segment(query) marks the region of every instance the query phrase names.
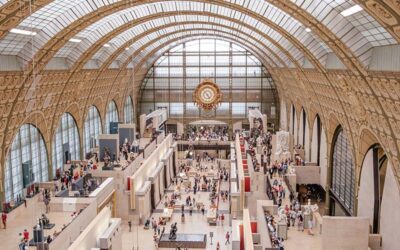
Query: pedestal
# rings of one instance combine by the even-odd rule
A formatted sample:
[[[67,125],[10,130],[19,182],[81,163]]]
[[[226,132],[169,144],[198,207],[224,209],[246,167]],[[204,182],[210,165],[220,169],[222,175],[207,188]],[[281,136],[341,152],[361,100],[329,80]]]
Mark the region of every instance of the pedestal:
[[[277,226],[277,231],[278,237],[280,237],[284,239],[285,241],[287,238],[287,224],[283,222],[279,222]]]
[[[312,214],[308,213],[304,213],[304,224],[303,222],[304,226],[304,229],[308,229],[309,227],[309,221],[312,220]]]

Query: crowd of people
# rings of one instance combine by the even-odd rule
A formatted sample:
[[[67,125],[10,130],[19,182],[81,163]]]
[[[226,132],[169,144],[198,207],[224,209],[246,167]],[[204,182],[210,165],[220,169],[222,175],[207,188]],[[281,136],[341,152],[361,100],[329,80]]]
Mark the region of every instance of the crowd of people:
[[[199,127],[195,126],[189,126],[186,133],[183,137],[183,139],[187,139],[189,141],[212,141],[210,140],[216,141],[214,140],[221,141],[227,141],[229,140],[229,136],[228,129],[226,126],[203,126]]]
[[[277,227],[276,224],[275,217],[268,212],[270,211],[266,211],[265,218],[265,219],[267,223],[268,230],[270,237],[272,245],[272,247],[280,249],[283,249],[283,239],[280,237],[278,237]]]
[[[119,157],[119,161],[126,161],[128,164],[132,162],[135,158],[135,157],[139,152],[139,141],[137,140],[135,140],[131,143],[126,139],[122,145],[119,150],[120,154]]]

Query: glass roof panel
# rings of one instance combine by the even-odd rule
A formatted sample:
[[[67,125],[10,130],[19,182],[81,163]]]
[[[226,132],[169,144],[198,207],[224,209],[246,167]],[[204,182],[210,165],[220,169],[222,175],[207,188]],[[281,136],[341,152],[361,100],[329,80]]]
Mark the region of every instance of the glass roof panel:
[[[339,38],[343,41],[364,64],[368,64],[369,55],[365,56],[367,54],[371,53],[371,47],[393,44],[397,44],[397,41],[371,16],[364,10],[361,11],[346,17],[340,14],[343,11],[357,4],[351,0],[311,0],[307,1],[301,0],[292,0],[295,4],[308,12],[325,25]],[[350,31],[352,35],[348,35]]]
[[[196,45],[196,41],[193,41],[193,45],[192,43],[188,43],[187,46],[186,51],[198,51],[199,49],[198,45]],[[138,41],[133,45],[130,47],[135,51],[139,49],[145,42],[146,41],[141,41],[147,38],[144,38]],[[120,61],[126,61],[130,55],[132,53],[127,53],[130,51],[123,53],[122,53],[118,56],[117,60]],[[154,43],[155,44],[160,44],[165,40],[171,39],[169,35],[168,38],[165,38],[161,39]],[[202,30],[197,30],[193,31],[189,31],[192,32],[189,34],[196,34],[204,32],[206,32]],[[252,43],[253,44],[258,44],[258,42],[250,37],[243,41],[245,41],[249,38]],[[95,59],[102,59],[104,60],[106,58],[94,57],[92,58]],[[219,32],[211,30],[207,32],[215,33],[219,33]],[[102,52],[98,52],[97,55],[98,56],[102,55]],[[189,29],[183,29],[182,35],[183,33]],[[220,33],[226,36],[228,34],[224,33]],[[145,54],[143,50],[140,54]],[[229,30],[225,30],[225,32],[229,32]],[[277,60],[275,57],[273,61]],[[274,57],[272,55],[268,55],[270,56]],[[234,39],[238,39],[237,37]],[[262,45],[258,45],[261,46],[262,48]],[[265,53],[264,51],[262,54]]]
[[[166,38],[158,40],[158,41],[151,46],[143,50],[142,53],[131,61],[135,64],[141,61],[141,59],[146,57],[151,51],[151,50],[164,43],[170,41],[174,37],[179,37],[176,35],[172,35],[174,36],[169,36]],[[204,31],[184,31],[178,36],[183,36],[188,35],[193,36],[200,35],[204,36]],[[263,54],[259,48],[252,45],[248,45],[248,50],[252,51],[256,54],[261,55]],[[210,35],[221,37],[231,37],[231,35],[229,35],[217,32],[212,32]],[[270,65],[271,65],[275,64],[268,58],[264,56],[263,58],[267,60]],[[129,59],[127,57],[125,58],[120,58],[116,60],[118,61],[125,60]],[[194,45],[187,45],[187,48],[194,46],[195,46],[196,42],[197,41],[193,41]],[[239,38],[235,37],[232,37],[233,41],[237,40]],[[246,40],[242,39],[243,40],[242,42]]]
[[[162,24],[173,24],[177,21],[182,22],[205,22],[206,16],[190,15],[180,16],[168,16],[144,22],[129,29],[117,35],[107,43],[115,45],[114,48],[116,49],[122,46],[127,47],[126,43],[143,33],[160,26]],[[56,56],[67,56],[70,61],[74,62],[87,50],[94,44],[89,41],[93,36],[93,42],[95,42],[104,37],[104,34],[95,31],[90,35],[86,35],[86,39],[81,34],[75,37],[83,41],[77,46],[71,46],[71,42],[67,43],[57,54]],[[231,22],[227,22],[223,25],[238,29],[264,43],[276,53],[283,54],[283,60],[288,61],[287,57],[284,53],[280,53],[280,49],[279,49],[269,41],[262,37],[248,28],[241,25],[235,25]],[[218,18],[214,18],[214,23],[221,23],[225,20]],[[168,28],[168,31],[176,30],[181,26],[173,26],[173,28]],[[211,29],[212,28],[218,29],[217,25],[212,26],[211,23],[206,26]],[[165,30],[158,29],[158,34],[165,34]],[[185,28],[192,28],[195,26],[187,24]],[[298,56],[298,52],[293,46],[292,51],[295,51]],[[298,59],[300,60],[303,57],[301,53]],[[196,27],[200,26],[198,23]]]
[[[160,1],[162,2],[147,3],[117,12],[102,19],[79,33],[77,37],[87,37],[88,40],[93,43],[97,37],[105,34],[125,23],[155,13],[165,13],[171,11],[186,11],[201,10],[238,19],[247,23],[250,25],[260,27],[272,34],[277,32],[259,21],[238,11],[210,3],[183,1]],[[36,43],[34,47],[40,48],[59,31],[71,23],[84,15],[97,9],[102,6],[110,4],[118,0],[73,0],[72,3],[68,0],[55,0],[23,21],[20,26],[33,25],[34,29],[40,30],[41,37]],[[277,24],[284,19],[290,20],[292,23],[290,27],[301,25],[297,21],[277,8],[266,2],[255,0],[249,1],[230,1],[234,4],[240,5],[266,17]],[[0,40],[0,53],[7,53],[1,48],[5,47]],[[19,48],[27,46],[26,41],[20,41],[24,45],[15,46]],[[18,42],[18,41],[7,36],[7,41]],[[20,55],[22,57],[29,55],[23,53],[23,48]],[[67,53],[64,51],[59,53],[65,55]],[[316,44],[320,46],[320,41]]]
[[[172,52],[179,51],[183,49],[183,47],[182,43],[183,43],[187,41],[189,42],[194,40],[192,39],[204,39],[208,37],[203,35],[202,36],[198,38],[194,37],[184,38],[186,39],[180,39],[179,41],[171,43],[170,45],[163,47],[163,49],[159,50],[151,56],[149,58],[146,62],[141,64],[147,65],[146,66],[146,67],[150,67],[153,63],[156,60],[167,51]],[[217,37],[213,36],[208,36],[213,39],[217,39],[217,44],[222,42],[226,44],[227,40],[229,42],[233,42],[233,46],[235,46],[236,41],[233,41],[228,38]],[[254,59],[256,61],[255,65],[261,65],[261,63],[265,63],[266,62],[261,62],[255,57],[257,56],[251,55],[253,56],[249,56],[250,60]],[[245,46],[244,46],[246,50],[247,50],[254,54],[253,50]]]
[[[202,11],[205,15],[197,18],[197,20],[211,21],[226,25],[230,22],[207,15],[211,13],[236,19],[258,29],[271,37],[284,47],[298,60],[302,60],[305,55],[273,28],[269,27],[260,17],[263,16],[267,20],[277,25],[286,32],[298,39],[299,44],[304,44],[319,61],[323,63],[327,54],[332,51],[314,32],[305,32],[306,28],[289,14],[271,4],[272,0],[261,1],[257,0],[227,0],[225,8],[223,2],[162,1],[149,3],[144,1],[141,5],[121,10],[105,17],[80,32],[77,37],[85,38],[83,43],[78,45],[66,44],[62,50],[58,52],[56,56],[68,56],[75,60],[100,38],[124,24],[152,14],[158,14],[160,17],[171,11]],[[364,64],[370,59],[371,47],[396,44],[396,40],[373,18],[364,10],[346,17],[342,16],[340,12],[356,4],[353,0],[290,0],[295,4],[309,13],[326,26],[350,48],[353,52]],[[38,33],[34,39],[10,33],[0,41],[0,54],[17,55],[24,60],[29,60],[35,52],[59,32],[78,19],[103,7],[119,2],[121,0],[54,0],[38,10],[20,23],[17,28],[26,29],[31,29]],[[177,21],[182,17],[169,19],[165,17],[142,27],[147,30],[162,25],[164,21],[168,22]],[[228,6],[245,8],[245,13],[232,9]],[[231,27],[240,28],[238,24],[230,23]],[[0,6],[5,4],[7,0],[0,0]],[[252,35],[256,34],[251,31],[245,31]],[[276,53],[284,53],[278,49]],[[259,16],[251,17],[255,13]],[[139,31],[132,31],[132,35]],[[30,45],[34,41],[34,46]]]

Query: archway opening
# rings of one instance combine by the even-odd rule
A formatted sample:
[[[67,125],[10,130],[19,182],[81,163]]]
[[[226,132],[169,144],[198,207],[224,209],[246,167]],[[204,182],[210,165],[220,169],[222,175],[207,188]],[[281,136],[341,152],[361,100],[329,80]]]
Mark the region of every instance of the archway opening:
[[[355,191],[355,169],[353,151],[347,136],[341,125],[336,129],[331,150],[331,176],[330,199],[330,215],[335,216],[350,216],[354,214]]]
[[[81,155],[80,152],[80,142],[78,128],[74,119],[70,113],[64,113],[61,118],[57,129],[55,133],[53,138],[52,149],[52,161],[53,177],[56,176],[57,170],[60,170],[67,161],[72,160],[79,160]]]
[[[368,217],[370,221],[371,233],[379,233],[380,229],[380,213],[383,193],[385,182],[386,172],[388,164],[388,159],[383,149],[380,144],[373,144],[368,150],[364,156],[363,162],[360,175],[359,191],[358,196],[358,216]]]
[[[14,138],[8,153],[5,164],[5,199],[6,203],[14,202],[16,204],[24,199],[26,195],[32,195],[34,191],[33,183],[38,182],[48,181],[48,164],[47,151],[43,137],[38,128],[31,124],[23,124]],[[8,210],[7,204],[3,209]]]

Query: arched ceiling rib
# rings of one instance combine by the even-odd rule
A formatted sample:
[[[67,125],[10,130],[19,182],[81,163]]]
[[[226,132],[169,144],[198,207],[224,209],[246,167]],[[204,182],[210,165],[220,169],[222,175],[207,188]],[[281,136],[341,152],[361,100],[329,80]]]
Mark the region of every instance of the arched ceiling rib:
[[[151,39],[146,41],[146,43],[137,43],[136,47],[133,53],[121,59],[121,63],[120,68],[123,69],[128,66],[129,62],[135,64],[145,57],[151,56],[152,51],[161,44],[167,43],[170,40],[176,39],[182,36],[199,36],[199,34],[212,35],[220,35],[228,38],[236,43],[243,45],[246,47],[260,59],[262,58],[266,59],[267,65],[276,65],[276,62],[265,55],[265,51],[267,48],[262,45],[258,43],[250,37],[242,37],[241,35],[233,34],[228,31],[218,30],[213,29],[199,28],[190,29],[182,28],[184,29],[172,31],[159,37],[159,39]]]
[[[75,43],[69,42],[55,55],[58,57],[67,57],[71,62],[76,62],[83,53],[88,54],[90,50],[97,46],[102,45],[106,43],[111,45],[111,48],[106,48],[100,49],[111,51],[123,45],[133,37],[155,27],[160,27],[160,33],[162,33],[161,27],[167,27],[168,24],[180,22],[201,22],[205,24],[208,23],[215,25],[220,25],[234,30],[238,30],[250,35],[265,44],[288,64],[287,54],[281,45],[277,43],[271,38],[267,36],[261,31],[247,24],[237,22],[237,20],[220,16],[216,16],[210,17],[201,12],[170,12],[163,14],[163,17],[148,20],[147,18],[137,19],[133,22],[127,23],[102,36],[98,35],[95,39],[85,39],[80,43]],[[304,56],[300,53],[297,53],[297,59],[300,63]]]
[[[343,17],[338,15],[340,8],[344,8],[345,4],[334,6],[331,1],[295,1],[295,3],[284,1],[260,1],[256,0],[248,1],[237,1],[229,3],[217,0],[212,3],[208,3],[181,1],[163,1],[162,5],[159,3],[147,3],[157,1],[145,1],[140,7],[147,6],[148,13],[166,10],[170,9],[175,10],[189,6],[191,11],[196,9],[213,11],[215,10],[230,14],[242,21],[251,18],[255,18],[255,25],[257,26],[261,23],[266,23],[281,33],[283,30],[289,34],[292,34],[312,52],[320,61],[322,57],[317,55],[323,51],[324,56],[329,50],[328,46],[318,37],[320,32],[312,33],[303,32],[306,27],[283,11],[273,6],[272,4],[280,7],[285,10],[289,8],[289,13],[294,13],[291,6],[295,4],[311,17],[317,20],[321,19],[328,28],[332,25],[332,31],[336,35],[358,56],[364,56],[368,50],[368,45],[373,47],[373,38],[366,39],[367,33],[353,23]],[[138,1],[102,2],[97,2],[97,0],[93,0],[89,3],[85,1],[77,1],[66,4],[66,0],[57,0],[44,7],[22,22],[20,26],[25,27],[32,24],[39,30],[38,35],[38,40],[43,41],[47,41],[69,23],[64,20],[75,20],[95,10],[104,14],[111,13],[109,9],[115,10],[131,6]],[[376,27],[380,32],[376,39],[381,39],[383,33],[388,43],[393,43],[395,42],[389,33],[384,30],[379,30],[380,26],[376,21],[372,20],[368,27]],[[25,49],[18,51],[18,46],[27,42],[22,40],[17,46],[15,42],[11,47],[23,57],[28,54],[27,60],[30,56],[30,50]],[[345,35],[350,36],[347,34],[340,35],[344,27],[353,35],[357,35],[358,39],[355,43],[353,38],[350,42],[345,40]],[[108,16],[108,20],[117,22],[119,20],[114,18],[116,13]],[[13,40],[9,36],[14,34],[9,34],[5,42],[2,46]],[[366,56],[360,60],[365,63],[369,56]],[[279,39],[283,38],[278,33],[274,38]],[[363,15],[369,18],[371,17],[362,10]],[[44,17],[49,21],[40,20]],[[146,7],[141,9],[146,12]],[[364,48],[360,50],[360,44]],[[366,44],[363,40],[368,40]],[[361,32],[365,32],[360,36]],[[286,43],[284,47],[288,47]],[[289,46],[289,50],[293,47]],[[286,9],[284,4],[287,4]],[[63,22],[58,21],[63,19]]]
[[[215,26],[207,24],[188,24],[184,25],[179,25],[177,29],[173,26],[169,28],[164,29],[166,34],[159,35],[157,31],[146,37],[140,41],[135,42],[132,46],[132,51],[136,51],[142,43],[143,45],[145,41],[155,41],[154,44],[161,43],[162,37],[172,33],[172,34],[177,33],[184,31],[209,30],[207,31],[223,34],[221,33],[230,34],[237,39],[234,39],[240,42],[239,43],[243,44],[250,48],[254,48],[250,51],[255,51],[255,48],[258,48],[259,54],[266,58],[270,65],[279,66],[285,65],[283,61],[277,56],[273,53],[267,54],[267,52],[271,50],[266,46],[259,42],[255,39],[249,36],[244,33],[236,32],[232,32],[232,30],[222,27]],[[116,60],[123,62],[125,62],[131,55],[127,53],[121,53]],[[142,56],[146,56],[146,51],[141,51],[140,54]],[[150,38],[153,34],[156,38]],[[106,59],[110,55],[107,55]],[[124,65],[125,63],[121,64]]]
[[[203,11],[204,14],[209,16],[218,15],[235,18],[252,26],[257,27],[264,33],[271,37],[294,54],[299,58],[303,59],[303,55],[289,40],[267,25],[259,22],[256,18],[258,16],[251,17],[245,16],[245,13],[224,7],[206,3],[182,1],[176,2],[171,1],[165,2],[158,2],[143,4],[116,12],[99,20],[75,35],[78,39],[87,38],[94,40],[124,24],[125,23],[156,13],[153,18],[164,15],[159,13],[175,11],[176,12],[191,11],[204,8],[210,11]],[[32,52],[32,47],[30,44],[30,39],[24,46],[24,49],[21,50],[18,55],[28,61]],[[51,37],[47,36],[35,41],[35,47],[41,48]],[[327,53],[320,53],[316,49],[312,49],[315,53],[316,57],[322,61],[324,56]],[[0,41],[0,53],[2,46]],[[267,23],[272,24],[272,20]],[[39,31],[38,36],[42,33]],[[48,29],[47,25],[44,29]],[[316,42],[312,39],[313,43]]]
[[[159,46],[155,47],[153,45],[153,49],[148,51],[145,56],[141,56],[140,58],[136,57],[136,64],[140,67],[135,67],[131,76],[131,78],[127,83],[131,83],[132,81],[135,83],[141,84],[142,81],[145,74],[142,74],[140,79],[132,79],[132,76],[136,75],[136,73],[142,70],[147,71],[156,60],[163,54],[170,49],[178,44],[188,41],[201,38],[211,37],[226,40],[234,43],[238,43],[236,39],[232,40],[227,34],[216,34],[212,31],[210,35],[206,32],[195,34],[182,34],[172,39],[168,39],[163,43],[159,44]],[[260,57],[261,61],[264,65],[271,66],[265,60],[262,56],[261,58],[257,51],[254,55]],[[90,91],[92,91],[95,81],[91,82],[92,86]],[[122,72],[124,67],[120,67],[119,72],[120,73]],[[246,46],[242,46],[247,50]],[[132,55],[131,58],[132,58],[136,55]],[[97,75],[100,77],[101,73]],[[128,84],[126,88],[130,88],[128,85]],[[125,62],[129,64],[129,61]],[[103,73],[104,69],[101,70]],[[138,88],[135,89],[138,90]]]
[[[126,46],[127,47],[132,47],[132,43],[136,42],[137,37],[135,37],[128,40],[122,45],[117,49],[108,57],[106,62],[103,63],[103,67],[108,67],[108,65],[119,57],[123,56],[130,53],[131,49],[127,51],[125,51]],[[220,24],[216,24],[207,22],[180,22],[178,23],[172,23],[165,26],[164,27],[164,28],[172,26],[178,26],[175,28],[180,28],[180,25],[186,24],[187,26],[189,23],[192,29],[195,25],[201,25],[198,27],[202,27],[207,24],[208,25],[212,24],[212,27],[225,27],[226,29],[226,26]],[[263,52],[261,55],[264,57],[269,58],[272,53],[274,61],[279,63],[280,65],[284,65],[284,63],[280,57],[276,54],[275,55],[274,51],[269,48],[274,46],[267,46],[269,47],[264,47]],[[238,42],[243,44],[242,45],[242,46],[253,47],[253,44],[249,44],[249,41],[253,39],[252,37],[250,40],[245,40],[242,42]],[[293,61],[295,60],[285,51],[286,55]],[[241,31],[237,30],[236,34],[237,33],[243,34]],[[245,34],[243,35],[246,37],[249,35]],[[258,40],[255,44],[259,44]],[[230,28],[234,31],[235,29]],[[145,34],[141,34],[140,36],[144,35]],[[247,50],[251,51],[251,49]],[[269,56],[268,54],[267,52],[269,52]]]
[[[288,52],[283,49],[278,43],[272,44],[268,41],[274,41],[257,30],[251,30],[250,26],[246,27],[242,27],[242,25],[233,23],[227,21],[223,23],[232,25],[222,25],[220,20],[216,23],[202,19],[206,16],[196,16],[182,15],[180,19],[187,21],[177,23],[172,21],[177,17],[170,17],[172,22],[165,22],[164,18],[161,18],[162,22],[156,22],[155,24],[151,21],[138,25],[133,28],[123,31],[123,30],[135,24],[128,24],[121,28],[121,30],[117,30],[104,36],[93,44],[87,45],[76,45],[80,47],[74,49],[75,52],[71,52],[75,58],[70,58],[71,61],[81,63],[85,63],[96,52],[96,56],[92,59],[98,59],[99,55],[107,56],[112,53],[111,57],[116,57],[116,53],[124,55],[131,53],[132,48],[126,51],[125,49],[131,46],[132,42],[150,33],[149,30],[156,30],[158,35],[163,34],[168,31],[163,28],[176,29],[182,28],[177,24],[184,24],[186,25],[193,24],[211,27],[211,26],[217,30],[222,28],[231,30],[237,33],[239,32],[246,36],[251,33],[253,38],[265,45],[267,47],[266,54],[279,60],[281,57],[287,66],[289,62],[295,61]],[[102,46],[106,43],[111,45],[111,47],[106,48]],[[76,54],[80,51],[86,49],[84,53]],[[163,24],[168,23],[165,25],[157,25],[157,23]],[[280,65],[284,65],[280,60],[280,64]],[[234,29],[232,26],[239,27]],[[298,61],[299,65],[302,61]],[[195,21],[197,20],[204,20],[202,21]],[[102,61],[106,59],[103,57]],[[79,49],[83,47],[85,49]]]

